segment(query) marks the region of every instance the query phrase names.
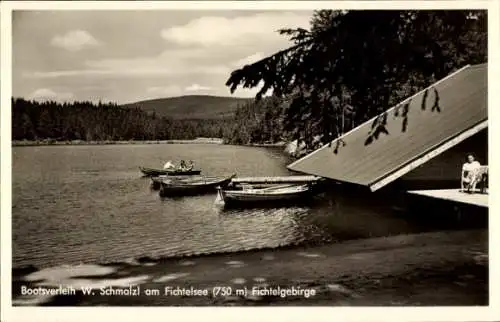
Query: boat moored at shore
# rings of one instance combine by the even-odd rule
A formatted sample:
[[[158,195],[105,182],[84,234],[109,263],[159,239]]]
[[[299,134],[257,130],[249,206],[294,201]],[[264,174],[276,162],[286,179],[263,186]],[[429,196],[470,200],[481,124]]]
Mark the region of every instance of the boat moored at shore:
[[[292,204],[306,200],[313,195],[311,185],[309,184],[286,184],[284,185],[275,185],[263,188],[261,187],[257,188],[252,186],[239,189],[233,188],[226,189],[222,187],[218,187],[217,203],[222,203],[226,206],[261,206],[265,204]]]

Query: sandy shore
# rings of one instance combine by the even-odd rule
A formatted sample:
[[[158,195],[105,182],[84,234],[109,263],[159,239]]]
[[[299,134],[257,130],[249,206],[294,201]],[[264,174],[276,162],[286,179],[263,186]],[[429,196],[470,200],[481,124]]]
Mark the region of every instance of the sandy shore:
[[[127,263],[60,268],[14,270],[13,281],[13,305],[22,305],[144,306],[211,305],[325,305],[330,306],[361,305],[488,305],[488,280],[487,231],[481,230],[431,233],[359,240],[321,246],[257,251],[176,259],[157,259],[143,258]],[[20,288],[55,287],[62,286],[74,286],[77,291],[75,295],[41,296],[20,296]],[[165,294],[167,286],[185,293],[177,296]],[[79,287],[92,287],[94,295],[83,295]],[[130,295],[110,295],[117,290],[130,289]],[[206,293],[198,296],[186,295],[188,291]],[[280,292],[289,293],[281,297]]]
[[[44,140],[30,141],[32,140],[12,141],[12,146],[29,146],[66,145],[119,145],[126,144],[124,145],[137,144],[222,144],[224,143],[222,139],[214,138],[200,138],[192,140],[146,140],[142,141],[138,140],[120,141],[112,141],[108,140],[102,141],[90,141],[78,140],[66,141]]]

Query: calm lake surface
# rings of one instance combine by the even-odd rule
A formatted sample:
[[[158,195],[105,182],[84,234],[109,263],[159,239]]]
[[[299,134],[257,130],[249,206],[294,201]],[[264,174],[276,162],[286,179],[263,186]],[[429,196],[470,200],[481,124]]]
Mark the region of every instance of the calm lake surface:
[[[13,147],[13,200],[12,217],[13,239],[13,267],[32,265],[43,267],[67,264],[121,262],[144,256],[168,257],[221,252],[229,252],[302,243],[331,242],[353,239],[393,235],[433,230],[410,222],[398,213],[362,200],[349,199],[339,196],[328,196],[310,206],[269,209],[235,210],[224,210],[214,204],[216,194],[173,199],[160,199],[157,192],[149,190],[150,179],[142,178],[137,166],[161,167],[166,160],[194,160],[206,175],[225,175],[236,173],[240,176],[289,175],[286,165],[289,161],[279,149],[197,144],[176,145],[124,145]]]

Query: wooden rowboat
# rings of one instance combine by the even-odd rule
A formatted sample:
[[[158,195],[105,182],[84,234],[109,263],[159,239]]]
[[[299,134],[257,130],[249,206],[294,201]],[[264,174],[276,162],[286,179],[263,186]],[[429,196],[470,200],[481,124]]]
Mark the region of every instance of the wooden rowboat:
[[[227,186],[236,175],[234,174],[226,177],[212,177],[202,176],[194,178],[178,179],[177,177],[176,179],[162,178],[160,181],[160,191],[159,193],[161,197],[191,195],[202,194],[200,193],[216,192],[216,188],[220,186],[223,187]]]
[[[152,190],[159,190],[161,187],[161,182],[166,181],[164,180],[171,181],[182,181],[186,182],[188,180],[195,180],[203,178],[202,176],[198,175],[189,176],[185,175],[178,176],[170,175],[160,175],[162,176],[157,176],[151,177],[151,184],[150,186]]]
[[[187,170],[173,169],[156,169],[141,167],[139,167],[140,171],[146,176],[151,177],[165,175],[171,176],[188,175],[200,175],[201,171],[202,170],[196,169]]]
[[[285,203],[299,200],[303,200],[307,197],[311,196],[311,186],[306,184],[299,185],[289,184],[287,185],[281,185],[264,188],[244,188],[241,190],[226,190],[222,187],[218,188],[218,200],[223,202],[226,205],[250,205],[248,204],[261,205],[264,203]]]

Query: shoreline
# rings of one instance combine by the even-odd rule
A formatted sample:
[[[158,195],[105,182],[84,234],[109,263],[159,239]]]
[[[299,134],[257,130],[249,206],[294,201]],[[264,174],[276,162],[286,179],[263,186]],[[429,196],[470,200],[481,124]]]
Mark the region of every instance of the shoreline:
[[[187,140],[133,140],[115,141],[111,140],[97,141],[73,140],[69,141],[43,140],[12,140],[11,147],[45,146],[64,146],[87,145],[130,145],[153,144],[216,144],[220,145],[224,144],[223,139],[213,138],[197,138],[199,139]]]
[[[23,147],[46,146],[76,146],[83,145],[81,146],[102,145],[134,145],[167,144],[203,144],[226,145],[235,145],[230,143],[225,143],[223,139],[215,138],[197,138],[199,139],[187,140],[133,140],[115,141],[111,140],[97,141],[73,140],[64,141],[48,140],[14,140],[10,143],[12,147]],[[243,144],[238,146],[253,147],[276,148],[285,148],[288,144],[285,142],[278,142],[276,143],[265,143]]]
[[[488,272],[487,232],[483,230],[439,232],[382,237],[317,246],[249,252],[203,257],[198,256],[182,259],[155,259],[119,264],[91,264],[69,267],[56,267],[13,272],[13,305],[84,306],[165,306],[192,305],[197,306],[230,305],[362,305],[487,305]],[[192,288],[211,291],[220,286],[234,290],[244,288],[251,290],[256,286],[286,289],[297,288],[315,290],[316,295],[309,298],[293,296],[287,297],[259,295],[194,296],[148,296],[143,293],[138,296],[86,296],[80,292],[72,296],[39,297],[21,296],[20,289],[24,286],[34,289],[40,286],[52,288],[63,284],[78,289],[82,286],[96,289],[113,287],[123,289],[134,287],[162,290],[167,287],[186,289]]]
[[[279,142],[275,143],[260,143],[246,144],[242,146],[255,147],[283,147],[283,148],[287,146],[287,143],[285,142]]]

